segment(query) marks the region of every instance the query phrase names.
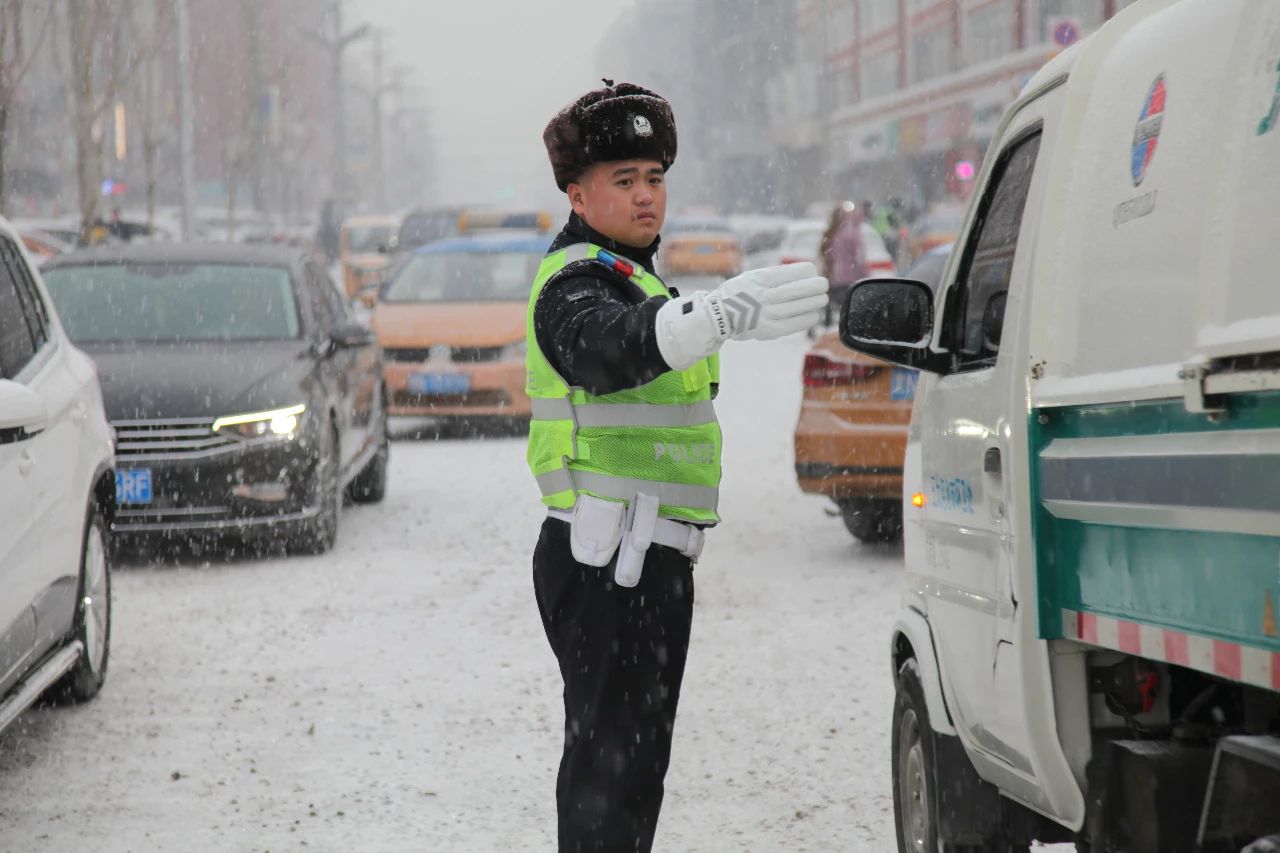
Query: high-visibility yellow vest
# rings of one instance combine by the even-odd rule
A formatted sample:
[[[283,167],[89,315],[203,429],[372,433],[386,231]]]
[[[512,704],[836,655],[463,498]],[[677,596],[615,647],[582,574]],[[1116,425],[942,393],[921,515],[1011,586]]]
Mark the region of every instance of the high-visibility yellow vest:
[[[718,490],[721,474],[721,434],[712,402],[712,385],[719,382],[719,356],[701,361],[684,371],[668,371],[642,387],[597,396],[566,383],[539,348],[534,328],[534,308],[544,285],[569,264],[589,259],[612,268],[648,297],[672,295],[661,280],[643,267],[591,243],[579,243],[551,252],[542,262],[532,287],[527,316],[527,392],[533,402],[527,460],[541,491],[544,504],[557,509],[572,509],[580,493],[627,504],[639,493],[659,498],[659,516],[701,524],[717,523]]]

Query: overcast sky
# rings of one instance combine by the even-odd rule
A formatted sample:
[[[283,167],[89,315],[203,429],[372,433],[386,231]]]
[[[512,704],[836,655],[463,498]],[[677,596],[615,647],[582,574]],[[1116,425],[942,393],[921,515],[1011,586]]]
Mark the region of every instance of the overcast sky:
[[[600,82],[595,63],[601,39],[630,0],[350,0],[345,8],[346,27],[366,22],[387,32],[388,68],[398,63],[414,68],[414,82],[422,87],[434,123],[435,163],[441,203],[563,205],[563,195],[556,190],[541,140],[542,128],[558,109]],[[353,46],[351,55],[367,66],[368,49]],[[515,194],[511,202],[504,201],[505,190]]]

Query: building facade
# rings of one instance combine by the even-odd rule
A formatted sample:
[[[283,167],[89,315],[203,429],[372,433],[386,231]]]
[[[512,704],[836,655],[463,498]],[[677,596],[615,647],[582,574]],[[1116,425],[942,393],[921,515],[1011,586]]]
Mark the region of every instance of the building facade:
[[[944,200],[966,201],[982,158],[1003,113],[1033,74],[1048,60],[1095,29],[1134,0],[796,0],[792,10],[798,29],[817,18],[824,38],[819,82],[823,137],[822,172],[832,185],[832,196],[882,200],[897,196],[916,209]]]

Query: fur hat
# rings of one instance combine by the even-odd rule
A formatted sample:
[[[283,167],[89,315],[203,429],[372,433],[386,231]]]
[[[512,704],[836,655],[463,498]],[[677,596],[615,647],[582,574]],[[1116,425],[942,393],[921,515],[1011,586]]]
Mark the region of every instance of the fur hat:
[[[670,105],[665,99],[651,91],[629,83],[614,83],[605,79],[606,87],[589,92],[560,111],[546,126],[543,137],[557,185],[562,192],[590,166],[597,163],[629,159],[651,159],[661,163],[665,172],[675,161],[677,146],[676,128]]]

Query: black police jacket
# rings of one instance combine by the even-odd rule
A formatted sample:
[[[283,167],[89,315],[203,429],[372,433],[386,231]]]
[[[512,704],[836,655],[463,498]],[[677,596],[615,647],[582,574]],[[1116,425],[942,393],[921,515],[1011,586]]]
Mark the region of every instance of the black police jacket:
[[[577,264],[545,285],[534,308],[534,328],[537,344],[561,377],[570,385],[584,388],[591,394],[600,395],[645,385],[671,369],[660,354],[655,334],[655,316],[667,299],[659,296],[640,300],[618,275],[601,264]],[[594,230],[574,212],[550,246],[551,253],[574,243],[590,242],[644,266],[650,273],[654,273],[653,259],[660,240],[642,249],[621,244]]]

